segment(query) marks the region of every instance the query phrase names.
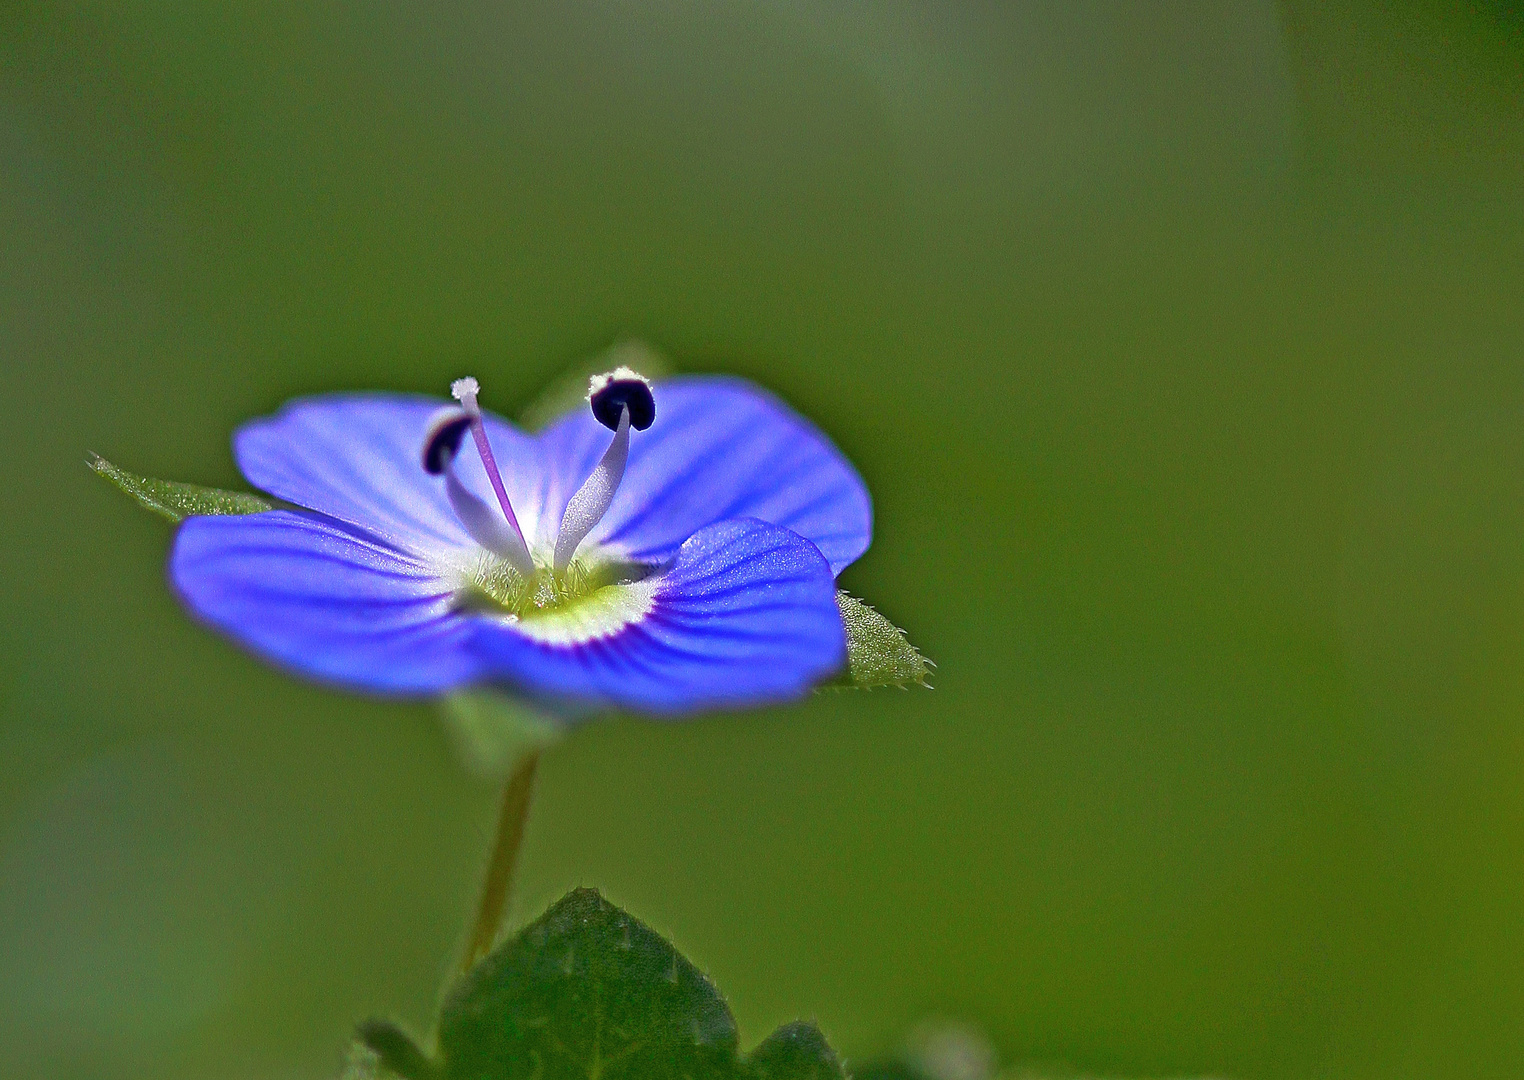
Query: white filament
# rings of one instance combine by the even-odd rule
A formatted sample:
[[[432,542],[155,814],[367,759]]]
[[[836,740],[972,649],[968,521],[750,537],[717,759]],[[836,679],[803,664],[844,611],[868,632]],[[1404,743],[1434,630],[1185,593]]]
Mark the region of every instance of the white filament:
[[[625,472],[630,440],[630,409],[626,406],[621,408],[619,424],[609,447],[592,473],[568,502],[560,527],[554,553],[554,570],[558,573],[564,572],[580,544],[607,512]]]
[[[514,569],[527,577],[534,577],[535,567],[522,538],[511,529],[501,514],[468,490],[459,478],[453,460],[446,467],[445,475],[447,496],[457,517],[467,532],[478,544],[507,561]]]

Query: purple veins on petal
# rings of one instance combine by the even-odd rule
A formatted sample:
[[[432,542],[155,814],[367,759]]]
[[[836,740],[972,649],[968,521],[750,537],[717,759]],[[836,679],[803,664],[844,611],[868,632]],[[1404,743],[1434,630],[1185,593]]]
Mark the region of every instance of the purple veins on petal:
[[[831,569],[814,545],[788,530],[752,518],[706,526],[681,546],[674,564],[654,584],[648,610],[638,617],[578,642],[535,640],[533,627],[485,623],[478,629],[477,646],[482,656],[513,682],[553,698],[660,713],[682,713],[700,709],[764,703],[797,697],[845,664],[845,641]]]
[[[615,545],[637,561],[664,562],[697,530],[728,518],[755,517],[790,529],[817,545],[837,574],[864,552],[871,540],[872,506],[864,483],[844,456],[812,425],[774,397],[740,380],[720,377],[684,377],[661,382],[655,389],[660,419],[632,442],[623,481],[605,516],[589,534],[589,541]],[[579,411],[554,424],[541,435],[545,460],[554,467],[545,508],[547,519],[556,517],[607,446],[607,431],[591,415]]]
[[[204,621],[291,670],[319,680],[358,689],[401,694],[437,693],[480,678],[484,668],[469,649],[469,630],[465,619],[454,610],[453,587],[418,559],[328,517],[304,512],[273,511],[250,516],[190,517],[178,531],[168,564],[172,584],[185,603]]]
[[[245,477],[256,487],[280,499],[345,521],[415,550],[472,549],[477,545],[454,514],[444,486],[422,471],[420,458],[430,423],[440,412],[441,402],[431,398],[377,393],[322,396],[291,401],[275,414],[245,424],[234,437],[235,456]],[[539,506],[542,466],[537,442],[496,417],[483,417],[510,496],[520,508]],[[462,484],[480,499],[495,504],[495,494],[475,454],[462,454],[456,465]],[[535,523],[526,519],[520,522],[531,536]]]

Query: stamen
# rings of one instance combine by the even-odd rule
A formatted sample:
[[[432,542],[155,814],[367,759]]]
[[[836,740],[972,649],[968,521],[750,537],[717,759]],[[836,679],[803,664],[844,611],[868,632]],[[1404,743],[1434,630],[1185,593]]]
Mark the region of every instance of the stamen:
[[[424,469],[432,474],[445,476],[447,495],[456,514],[473,539],[506,560],[523,575],[531,578],[535,572],[534,563],[510,503],[491,449],[477,401],[478,385],[476,379],[467,377],[452,384],[452,393],[462,404],[462,410],[447,412],[434,422],[426,439],[423,454]],[[457,475],[454,465],[465,431],[469,428],[502,512],[501,518],[465,487]]]
[[[470,426],[470,416],[462,410],[448,410],[434,421],[427,436],[423,453],[423,464],[425,471],[432,475],[444,475],[455,459],[465,432]]]
[[[622,480],[627,465],[631,427],[644,431],[654,421],[655,405],[649,382],[633,370],[622,367],[591,380],[588,400],[595,417],[606,426],[614,429],[615,435],[600,462],[567,504],[556,542],[553,563],[556,574],[564,572],[580,544],[606,513]]]
[[[616,430],[620,419],[620,406],[628,406],[631,424],[636,430],[647,430],[654,420],[655,406],[649,380],[627,366],[621,366],[610,372],[591,378],[588,399],[595,418],[612,430]]]

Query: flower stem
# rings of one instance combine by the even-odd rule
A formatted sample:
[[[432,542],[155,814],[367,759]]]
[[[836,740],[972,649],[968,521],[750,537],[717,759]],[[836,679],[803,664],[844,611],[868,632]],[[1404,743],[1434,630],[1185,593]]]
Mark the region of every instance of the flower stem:
[[[540,751],[536,749],[526,752],[506,782],[503,793],[495,840],[470,940],[462,959],[461,972],[465,973],[490,951],[495,941],[509,902],[513,875],[524,834]]]

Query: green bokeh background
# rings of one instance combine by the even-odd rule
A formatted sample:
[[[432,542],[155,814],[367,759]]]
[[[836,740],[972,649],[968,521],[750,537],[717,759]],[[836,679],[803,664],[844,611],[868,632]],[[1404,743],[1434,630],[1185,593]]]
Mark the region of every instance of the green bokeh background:
[[[494,814],[494,790],[459,770],[430,707],[361,701],[292,682],[191,624],[162,582],[167,531],[83,467],[92,449],[143,473],[233,486],[230,430],[299,393],[366,386],[432,391],[474,372],[490,406],[511,412],[563,366],[630,334],[656,342],[686,368],[739,371],[779,391],[822,425],[860,466],[876,497],[876,541],[843,582],[890,614],[941,665],[935,691],[826,695],[794,708],[668,726],[624,721],[582,729],[544,761],[515,910],[523,919],[575,884],[594,884],[675,939],[728,992],[748,1046],[783,1019],[815,1016],[850,1059],[879,1053],[928,1012],[984,1023],[1007,1059],[1106,1074],[1256,1077],[1506,1077],[1524,1073],[1524,15],[1502,3],[827,3],[46,3],[0,5],[0,711],[0,1075],[45,1078],[302,1078],[334,1075],[353,1020],[377,1012],[425,1025],[462,936]]]

